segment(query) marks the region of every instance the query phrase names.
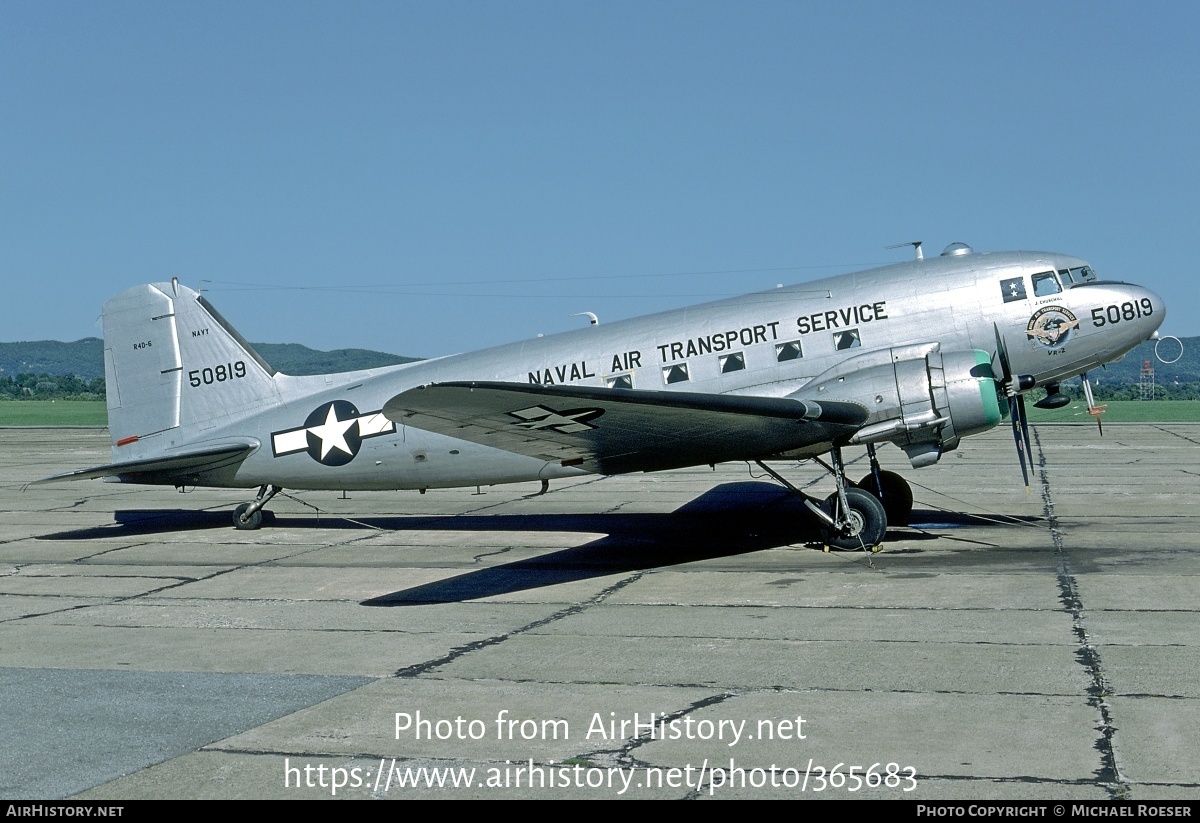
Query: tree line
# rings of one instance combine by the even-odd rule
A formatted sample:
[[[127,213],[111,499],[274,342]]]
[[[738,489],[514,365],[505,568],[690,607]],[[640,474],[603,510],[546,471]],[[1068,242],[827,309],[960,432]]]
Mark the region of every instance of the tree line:
[[[13,400],[105,400],[105,381],[103,377],[88,380],[73,374],[63,375],[21,373],[14,376],[0,376],[0,399]]]

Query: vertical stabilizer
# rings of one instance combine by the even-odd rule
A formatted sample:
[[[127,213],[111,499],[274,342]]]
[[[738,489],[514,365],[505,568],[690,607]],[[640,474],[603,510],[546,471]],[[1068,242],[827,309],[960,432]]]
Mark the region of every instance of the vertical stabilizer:
[[[174,299],[157,287],[146,285],[130,289],[106,302],[103,311],[105,346],[104,353],[109,425],[115,447],[180,426],[180,412],[182,367],[175,324]]]
[[[273,370],[200,294],[175,282],[134,287],[109,300],[103,308],[105,343],[105,368],[110,431],[113,439],[114,462],[152,457],[169,448],[205,439],[204,435],[222,424],[279,401]]]

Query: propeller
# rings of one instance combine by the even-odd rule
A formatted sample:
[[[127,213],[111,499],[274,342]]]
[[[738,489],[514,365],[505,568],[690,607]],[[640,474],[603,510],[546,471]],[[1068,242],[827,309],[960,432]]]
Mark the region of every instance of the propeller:
[[[1034,387],[1035,379],[1030,375],[1013,375],[1011,369],[1006,345],[997,325],[994,323],[995,336],[997,345],[996,358],[999,362],[1001,373],[999,381],[1008,398],[1010,418],[1016,447],[1024,481],[1026,492],[1030,493],[1030,487],[1026,455],[1029,454],[1029,465],[1032,465],[1032,452],[1029,435],[1027,415],[1022,392]]]

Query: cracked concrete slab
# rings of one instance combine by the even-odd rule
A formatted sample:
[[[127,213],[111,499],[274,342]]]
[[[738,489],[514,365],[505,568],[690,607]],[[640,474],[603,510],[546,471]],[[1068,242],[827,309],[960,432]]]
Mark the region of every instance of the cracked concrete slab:
[[[882,450],[883,464],[914,483],[914,524],[893,530],[879,555],[822,552],[793,501],[744,465],[563,482],[538,497],[536,485],[407,493],[305,492],[273,501],[274,528],[236,533],[228,514],[244,492],[200,489],[191,493],[93,482],[25,488],[35,478],[107,461],[108,443],[103,431],[0,430],[0,678],[0,713],[9,719],[0,782],[7,798],[331,798],[340,798],[473,797],[828,797],[936,799],[1191,799],[1199,783],[1198,603],[1200,489],[1186,472],[1200,464],[1200,425],[1090,427],[1035,425],[1032,490],[1025,495],[1007,430],[974,437],[931,469],[913,472],[898,450]],[[897,785],[816,791],[813,775],[837,764],[894,773]],[[823,497],[830,485],[820,468],[779,465],[791,481]],[[395,715],[419,712],[429,726],[397,733]],[[754,783],[771,769],[807,785]],[[861,455],[847,455],[854,477],[866,472]],[[505,738],[496,719],[517,721]]]

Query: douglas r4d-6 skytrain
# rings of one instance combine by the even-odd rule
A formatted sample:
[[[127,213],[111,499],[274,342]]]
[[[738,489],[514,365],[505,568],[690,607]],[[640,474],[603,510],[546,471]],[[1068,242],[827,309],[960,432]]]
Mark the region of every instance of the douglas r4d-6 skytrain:
[[[993,428],[1009,413],[1023,473],[1030,444],[1022,394],[1039,385],[1049,393],[1039,406],[1066,405],[1058,383],[1119,357],[1154,335],[1166,316],[1162,299],[1142,286],[1100,279],[1086,261],[1062,254],[1037,252],[978,253],[956,242],[935,259],[922,257],[892,265],[479,351],[385,368],[320,376],[287,376],[270,367],[202,295],[174,281],[133,287],[103,306],[105,368],[113,463],[38,481],[92,478],[146,484],[259,489],[255,499],[237,506],[232,521],[239,530],[259,528],[267,502],[282,489],[374,490],[458,487],[637,472],[753,460],[804,499],[830,547],[876,549],[889,525],[906,523],[914,499],[906,480],[879,467],[875,447],[889,442],[904,450],[914,468],[931,466],[968,436]],[[766,462],[815,459],[833,475],[836,491],[823,501],[806,497]],[[860,445],[870,454],[871,473],[856,483],[846,479],[842,451]]]

